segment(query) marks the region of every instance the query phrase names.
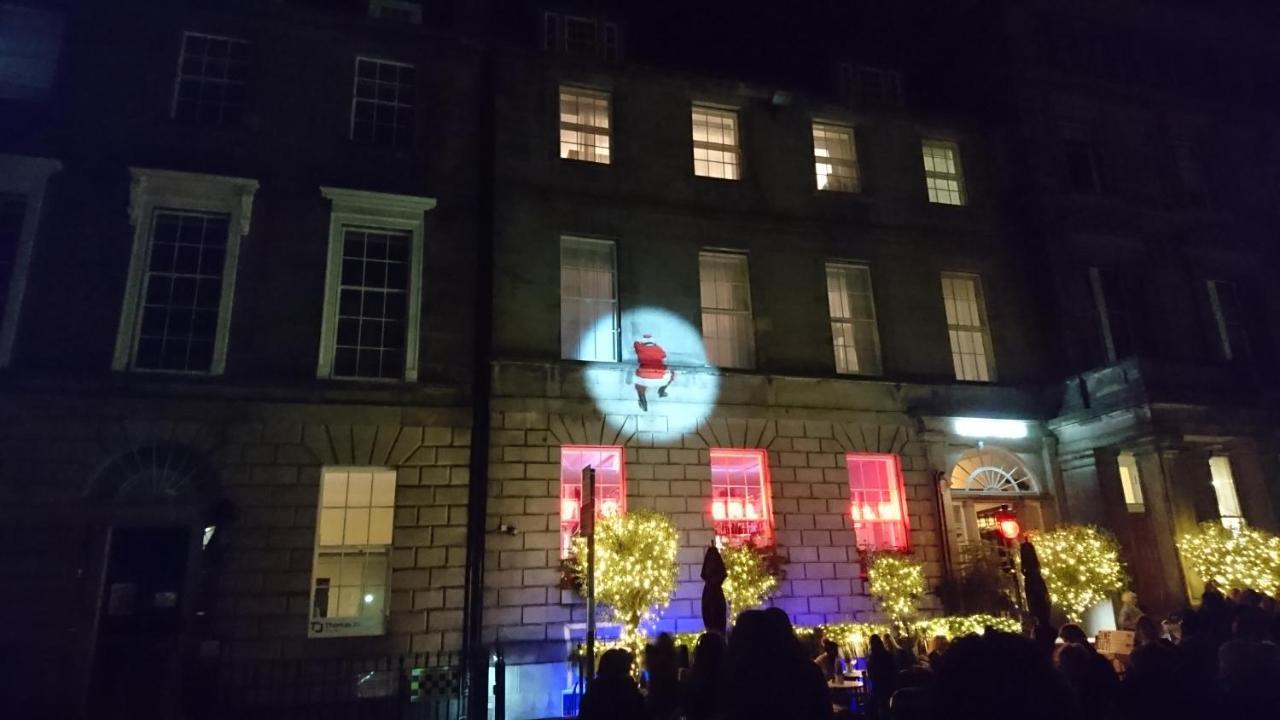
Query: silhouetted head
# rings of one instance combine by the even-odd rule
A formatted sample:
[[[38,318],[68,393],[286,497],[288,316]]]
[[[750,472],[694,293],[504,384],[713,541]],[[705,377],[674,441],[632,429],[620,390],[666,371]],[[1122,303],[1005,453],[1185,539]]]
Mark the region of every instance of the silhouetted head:
[[[1086,646],[1089,646],[1089,641],[1087,636],[1080,626],[1071,622],[1060,627],[1058,635],[1065,643],[1073,643]]]
[[[1239,639],[1260,642],[1267,638],[1269,619],[1265,613],[1258,608],[1242,604],[1236,611],[1233,622],[1233,635]]]
[[[633,654],[623,649],[615,648],[607,651],[601,656],[597,670],[597,678],[630,678],[633,661]]]
[[[1199,633],[1203,628],[1202,618],[1200,612],[1192,608],[1187,608],[1181,614],[1181,619],[1180,623],[1181,629],[1181,634],[1183,638]]]
[[[870,639],[869,645],[871,654],[883,654],[889,652],[882,638],[877,634],[873,634]]]
[[[1135,646],[1139,647],[1156,642],[1161,639],[1161,631],[1159,626],[1151,616],[1147,615],[1143,615],[1138,620],[1135,627]]]
[[[719,633],[703,633],[699,638],[695,647],[693,661],[693,667],[701,671],[717,671],[722,664],[727,648],[726,640]]]

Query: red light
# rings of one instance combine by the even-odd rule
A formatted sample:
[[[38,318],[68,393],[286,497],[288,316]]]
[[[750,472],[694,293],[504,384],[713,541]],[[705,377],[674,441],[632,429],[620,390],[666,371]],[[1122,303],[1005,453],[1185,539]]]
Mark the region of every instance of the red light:
[[[1007,540],[1014,540],[1020,536],[1021,532],[1021,528],[1019,522],[1014,518],[1004,518],[999,520],[998,526],[998,530],[1001,536]]]

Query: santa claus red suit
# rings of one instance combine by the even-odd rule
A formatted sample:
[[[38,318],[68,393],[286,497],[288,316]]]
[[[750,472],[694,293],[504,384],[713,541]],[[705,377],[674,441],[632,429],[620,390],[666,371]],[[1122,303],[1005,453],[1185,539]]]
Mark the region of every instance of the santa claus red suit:
[[[639,406],[644,411],[648,411],[647,387],[658,387],[658,397],[666,397],[668,388],[675,379],[675,374],[665,363],[667,353],[648,333],[634,342],[633,346],[637,357],[637,367],[633,374],[633,384],[636,389]]]

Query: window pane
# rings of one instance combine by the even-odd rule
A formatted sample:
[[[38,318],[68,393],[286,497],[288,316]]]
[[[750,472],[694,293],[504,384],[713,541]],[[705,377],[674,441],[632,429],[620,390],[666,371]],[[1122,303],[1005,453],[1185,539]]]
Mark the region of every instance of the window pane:
[[[763,450],[743,450],[711,449],[712,480],[712,497],[711,512],[718,543],[725,544],[737,544],[747,542],[764,545],[772,542],[772,511],[768,480],[767,457]]]
[[[565,237],[561,241],[561,334],[562,356],[569,359],[611,362],[617,361],[619,328],[619,322],[615,288],[614,243],[607,241]]]
[[[692,109],[692,131],[695,175],[723,179],[739,179],[740,153],[738,144],[737,113],[731,110],[724,110],[694,105]]]
[[[416,91],[414,67],[397,63],[357,57],[353,96],[351,138],[356,141],[383,145],[402,146],[411,145]]]
[[[929,202],[942,204],[961,205],[965,203],[957,149],[955,144],[926,140],[922,144],[922,156]]]
[[[235,124],[242,117],[248,73],[247,43],[243,40],[190,33],[185,33],[179,59],[179,68],[172,113],[173,117],[180,121],[221,126]]]
[[[560,158],[607,164],[610,162],[610,134],[609,109],[610,97],[607,93],[562,85],[559,92],[560,120]]]
[[[987,382],[992,380],[992,362],[988,332],[985,322],[985,311],[982,306],[978,276],[970,275],[944,274],[941,279],[942,292],[955,373],[958,380]]]
[[[596,470],[595,503],[597,518],[626,512],[626,489],[622,447],[561,446],[560,488],[561,505],[560,509],[561,557],[569,556],[572,537],[579,531],[581,519],[582,481],[583,469],[589,466]]]
[[[832,322],[832,330],[837,372],[874,374],[880,372],[879,345],[869,268],[854,265],[828,264],[826,268],[829,311]]]
[[[188,372],[209,372],[212,368],[212,350],[217,332],[217,318],[220,312],[225,251],[229,229],[229,215],[159,210],[153,216],[151,241],[148,247],[147,269],[143,276],[142,303],[134,368]]]
[[[344,377],[398,379],[404,376],[407,330],[410,251],[413,236],[407,232],[348,227],[343,229],[342,268],[338,291],[338,311],[333,376]]]

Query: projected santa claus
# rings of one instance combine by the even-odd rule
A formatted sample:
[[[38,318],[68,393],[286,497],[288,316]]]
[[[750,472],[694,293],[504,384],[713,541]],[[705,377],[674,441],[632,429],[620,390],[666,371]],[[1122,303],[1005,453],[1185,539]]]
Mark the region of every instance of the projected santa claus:
[[[649,334],[645,334],[633,343],[638,365],[633,374],[633,381],[641,411],[648,411],[648,403],[646,395],[648,387],[658,387],[658,397],[665,398],[669,387],[675,379],[675,373],[664,363],[668,353]]]

